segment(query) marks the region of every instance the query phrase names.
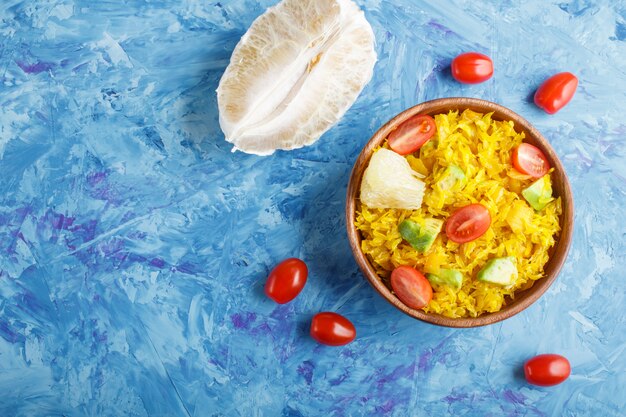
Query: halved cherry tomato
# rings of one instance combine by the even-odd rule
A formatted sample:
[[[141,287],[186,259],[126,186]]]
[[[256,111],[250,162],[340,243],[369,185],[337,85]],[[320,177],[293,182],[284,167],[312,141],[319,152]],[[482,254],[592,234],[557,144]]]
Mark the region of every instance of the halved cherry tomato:
[[[446,225],[446,234],[449,239],[457,243],[465,243],[476,239],[484,234],[488,229],[491,223],[491,217],[487,208],[480,204],[471,204],[455,211],[448,219]]]
[[[556,354],[543,354],[534,357],[527,361],[524,366],[524,371],[526,379],[529,383],[540,386],[551,386],[559,384],[568,378],[571,372],[571,367],[569,361],[563,356]]]
[[[435,121],[430,115],[416,115],[403,122],[402,124],[390,133],[387,139],[390,148],[395,152],[401,155],[407,155],[416,151],[435,135],[436,127]]]
[[[294,299],[302,290],[306,283],[308,272],[307,266],[302,260],[295,258],[290,258],[281,262],[273,269],[269,275],[265,285],[265,294],[274,301],[280,304],[286,303]]]
[[[515,168],[522,173],[537,178],[544,176],[550,170],[550,165],[544,153],[539,148],[527,143],[522,143],[514,149],[512,156],[512,163]]]
[[[562,108],[571,100],[574,95],[578,85],[578,80],[576,76],[568,72],[561,72],[547,79],[538,89],[535,94],[534,99],[535,104],[550,114],[554,114]]]
[[[493,61],[486,55],[475,52],[468,52],[458,56],[451,62],[451,69],[452,75],[458,82],[469,84],[474,84],[484,82],[493,76]]]
[[[422,273],[411,267],[407,266],[399,266],[391,273],[391,286],[397,297],[407,306],[414,309],[420,309],[426,306],[431,300],[433,295],[433,291],[430,283]]]
[[[346,318],[336,313],[330,312],[321,312],[314,316],[311,323],[310,333],[311,337],[320,343],[332,346],[338,346],[345,345],[353,341],[356,336],[356,330],[353,324]]]

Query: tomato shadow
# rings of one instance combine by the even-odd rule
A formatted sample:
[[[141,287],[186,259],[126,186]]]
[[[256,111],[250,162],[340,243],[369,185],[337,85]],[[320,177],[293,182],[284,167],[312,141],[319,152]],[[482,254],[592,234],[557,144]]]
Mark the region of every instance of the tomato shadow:
[[[258,278],[254,282],[252,290],[253,296],[260,301],[269,300],[265,292],[265,287],[266,279],[269,274],[270,270],[266,270],[268,271],[264,274],[259,274]]]
[[[439,63],[438,67],[440,70],[440,75],[442,82],[451,83],[458,83],[458,81],[456,81],[452,75],[452,71],[450,62],[448,60],[444,63]],[[456,85],[454,84],[449,84],[452,85]]]
[[[304,186],[305,192],[302,197],[304,205],[301,236],[302,241],[310,276],[318,282],[323,282],[326,287],[336,291],[341,284],[349,279],[351,253],[345,231],[344,204],[346,188],[351,167],[328,163],[309,183]]]
[[[296,338],[302,341],[310,340],[310,330],[311,322],[315,314],[311,313],[312,314],[306,314],[301,316],[298,320],[296,327]],[[312,340],[310,344],[315,344]]]
[[[532,89],[530,93],[529,93],[525,99],[526,103],[530,104],[534,104],[534,98],[536,91],[536,89]]]
[[[523,366],[525,362],[518,362],[520,363],[515,363],[513,367],[513,378],[516,383],[522,384],[526,384],[526,380]]]

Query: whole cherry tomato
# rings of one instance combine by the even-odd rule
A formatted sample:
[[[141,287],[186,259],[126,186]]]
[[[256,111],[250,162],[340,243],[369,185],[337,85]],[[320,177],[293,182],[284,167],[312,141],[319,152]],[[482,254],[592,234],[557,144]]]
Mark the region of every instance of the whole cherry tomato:
[[[559,384],[568,378],[571,372],[571,367],[569,361],[563,356],[556,354],[542,354],[532,358],[525,363],[524,370],[526,379],[529,383],[540,386],[551,386]]]
[[[539,148],[527,143],[522,143],[513,150],[512,159],[513,166],[520,172],[524,174],[529,175],[535,178],[539,178],[545,175],[550,170],[550,165],[544,153]]]
[[[465,243],[476,239],[484,234],[488,230],[491,223],[491,217],[487,208],[480,204],[471,204],[455,211],[448,219],[446,223],[446,234],[449,239],[457,243]]]
[[[397,297],[407,306],[413,309],[420,309],[426,306],[431,301],[433,294],[432,286],[425,276],[420,272],[409,266],[399,266],[393,270],[390,280],[392,288]]]
[[[451,66],[452,76],[458,81],[462,83],[471,84],[481,83],[491,78],[493,74],[493,61],[486,55],[475,52],[468,52],[458,56],[452,61]]]
[[[535,94],[534,99],[535,104],[550,114],[554,114],[566,105],[571,100],[574,95],[578,85],[578,80],[576,76],[568,72],[563,72],[555,75],[546,80],[538,89]]]
[[[395,152],[401,155],[407,155],[416,151],[435,135],[436,127],[435,120],[430,115],[416,115],[403,122],[402,124],[390,133],[387,140],[390,148]]]
[[[308,272],[307,266],[302,260],[295,258],[290,258],[281,262],[273,269],[269,275],[265,285],[265,294],[274,301],[280,304],[286,303],[294,299],[302,290],[306,283]]]
[[[310,334],[312,338],[322,344],[333,346],[338,346],[345,345],[353,341],[356,336],[356,330],[353,324],[346,318],[336,313],[330,312],[321,312],[314,316],[311,323]]]

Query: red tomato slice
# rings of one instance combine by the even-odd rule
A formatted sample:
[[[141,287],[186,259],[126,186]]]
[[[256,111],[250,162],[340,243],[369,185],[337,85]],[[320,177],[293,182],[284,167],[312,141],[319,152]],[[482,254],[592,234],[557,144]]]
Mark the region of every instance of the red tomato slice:
[[[515,168],[522,173],[537,178],[544,176],[550,170],[550,165],[546,156],[539,148],[527,143],[523,143],[514,149],[512,156],[512,163]]]
[[[549,114],[553,114],[557,112],[567,104],[573,97],[578,85],[578,80],[576,76],[568,72],[563,72],[555,75],[546,80],[538,89],[535,94],[534,99],[535,104]]]
[[[457,243],[464,243],[472,241],[483,235],[488,229],[491,223],[491,217],[487,208],[480,204],[471,204],[455,211],[449,218],[446,224],[446,234],[449,239]]]
[[[433,295],[433,291],[430,283],[422,273],[411,267],[407,266],[399,266],[391,273],[391,286],[397,297],[407,306],[413,309],[420,309],[426,306],[431,300]]]
[[[533,357],[524,364],[524,371],[526,379],[529,383],[540,386],[551,386],[559,384],[566,380],[569,376],[571,372],[571,367],[569,361],[563,356],[556,354],[544,354]]]
[[[405,121],[398,127],[390,133],[387,139],[390,148],[395,152],[401,155],[407,155],[416,151],[435,135],[436,127],[435,121],[430,115],[418,115],[412,117]]]
[[[265,289],[265,294],[270,298],[279,304],[283,304],[293,300],[302,290],[306,283],[308,272],[307,266],[302,260],[295,258],[289,258],[278,264],[271,272],[266,282]]]
[[[320,343],[332,346],[338,346],[345,345],[353,341],[356,336],[356,330],[353,324],[346,318],[336,313],[330,312],[321,312],[314,316],[311,323],[310,333],[311,337]]]
[[[493,74],[493,61],[486,55],[475,52],[468,52],[458,56],[451,62],[451,70],[453,78],[462,83],[471,84],[481,83],[489,79]]]

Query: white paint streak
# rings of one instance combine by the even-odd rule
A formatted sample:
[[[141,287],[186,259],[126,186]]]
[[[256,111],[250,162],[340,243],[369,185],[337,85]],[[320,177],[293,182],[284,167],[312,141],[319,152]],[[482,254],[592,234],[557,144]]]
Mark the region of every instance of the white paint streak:
[[[355,285],[351,288],[331,307],[331,311],[336,311],[348,301],[364,284],[365,280],[361,280],[358,284]]]
[[[22,113],[17,113],[9,107],[11,105],[3,106],[0,109],[0,160],[3,160],[4,150],[7,144],[12,140],[17,138],[20,134],[22,127],[30,122],[30,118],[28,114]],[[29,91],[24,91],[25,93]]]
[[[275,206],[268,205],[266,210],[261,210],[257,217],[257,222],[260,226],[264,226],[269,227],[278,225],[284,220],[279,210],[277,210]]]
[[[131,62],[129,57],[119,43],[119,42],[112,38],[111,35],[104,31],[104,37],[99,41],[94,44],[93,43],[94,49],[101,49],[105,51],[113,65],[123,64],[125,66],[132,68],[133,66]]]
[[[143,93],[144,96],[150,96],[154,90],[155,88],[155,82],[150,82],[145,89]]]
[[[583,315],[579,312],[575,311],[569,311],[568,314],[575,320],[583,326],[584,331],[596,331],[600,332],[600,329],[589,319]]]
[[[168,26],[167,31],[169,33],[175,33],[179,32],[181,28],[181,24],[177,21]]]
[[[36,365],[37,366],[42,366],[43,362],[42,357],[43,355],[41,343],[39,339],[30,338],[26,339],[24,347],[24,355],[30,366]]]
[[[202,294],[196,294],[192,299],[190,304],[188,316],[188,320],[187,324],[189,336],[188,337],[190,342],[195,345],[198,341],[199,336],[198,329],[198,323],[200,316],[202,298]]]
[[[56,6],[51,10],[50,15],[52,17],[56,17],[61,20],[65,20],[68,19],[73,16],[73,7],[74,6],[65,4],[65,5],[61,4]]]

